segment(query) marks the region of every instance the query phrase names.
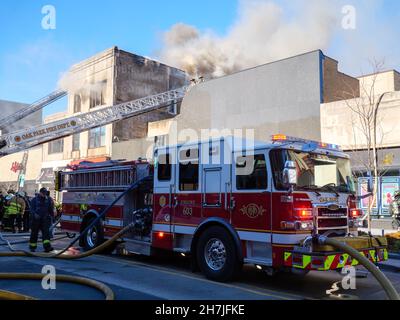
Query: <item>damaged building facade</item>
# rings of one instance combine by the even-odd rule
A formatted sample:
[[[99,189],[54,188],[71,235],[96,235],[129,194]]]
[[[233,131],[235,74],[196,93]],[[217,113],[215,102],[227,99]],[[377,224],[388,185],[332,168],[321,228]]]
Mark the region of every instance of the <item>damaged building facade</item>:
[[[327,56],[319,50],[259,66],[219,78],[199,83],[190,89],[183,100],[179,114],[174,118],[148,123],[148,138],[137,140],[134,155],[149,153],[151,149],[150,144],[154,138],[165,144],[172,144],[202,137],[202,133],[206,132],[213,136],[246,134],[246,129],[254,130],[254,139],[268,141],[272,134],[281,133],[316,140],[321,140],[321,112],[320,107],[322,103],[332,102],[348,98],[344,93],[349,87],[355,91],[359,91],[359,80],[339,71],[337,61]],[[128,149],[116,144],[115,157],[128,156],[124,151]]]
[[[68,91],[68,103],[67,112],[47,118],[45,122],[61,119],[65,117],[96,110],[95,109],[130,101],[181,87],[187,83],[186,74],[182,71],[143,57],[113,47],[73,66],[70,70],[66,81],[62,82],[62,86]],[[169,106],[154,112],[121,121],[48,143],[43,146],[43,160],[42,175],[44,179],[41,183],[50,188],[54,185],[50,182],[54,176],[53,171],[64,169],[68,166],[77,164],[83,161],[99,162],[108,160],[112,158],[123,159],[132,159],[132,157],[113,156],[113,144],[123,144],[129,150],[135,149],[136,141],[146,138],[148,134],[148,123],[172,118],[175,114],[177,106]]]

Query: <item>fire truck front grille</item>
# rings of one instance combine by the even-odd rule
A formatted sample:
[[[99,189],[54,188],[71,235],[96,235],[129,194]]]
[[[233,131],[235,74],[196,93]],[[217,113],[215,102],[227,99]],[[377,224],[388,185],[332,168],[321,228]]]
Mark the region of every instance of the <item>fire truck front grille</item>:
[[[348,230],[348,217],[347,208],[339,208],[335,210],[331,210],[325,207],[320,207],[322,208],[317,208],[316,223],[316,227],[319,234],[321,234],[327,231],[336,230]]]
[[[327,208],[318,208],[318,217],[322,217],[339,218],[343,217],[346,218],[347,216],[347,208],[340,208],[336,210],[331,210]]]
[[[347,226],[347,219],[322,219],[324,220],[319,220],[319,224],[318,225],[320,229],[323,228],[342,227]]]

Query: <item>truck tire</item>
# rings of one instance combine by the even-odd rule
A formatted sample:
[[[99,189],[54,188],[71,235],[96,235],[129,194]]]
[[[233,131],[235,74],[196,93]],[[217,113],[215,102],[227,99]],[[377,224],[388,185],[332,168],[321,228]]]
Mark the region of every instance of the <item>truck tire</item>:
[[[224,282],[231,280],[239,271],[241,265],[239,261],[234,243],[231,236],[229,234],[223,227],[217,226],[212,226],[204,231],[199,237],[196,252],[196,256],[200,269],[207,278],[215,281]]]
[[[88,251],[97,247],[103,243],[104,241],[104,235],[103,228],[100,221],[99,220],[92,228],[88,230],[83,237],[82,246],[85,251]],[[92,224],[95,219],[96,218],[94,218],[89,219],[89,220],[84,228],[85,228],[91,224]]]

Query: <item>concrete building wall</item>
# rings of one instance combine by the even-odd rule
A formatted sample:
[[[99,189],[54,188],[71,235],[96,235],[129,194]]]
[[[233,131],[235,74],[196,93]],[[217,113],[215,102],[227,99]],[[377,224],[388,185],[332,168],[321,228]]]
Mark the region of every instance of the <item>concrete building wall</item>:
[[[359,97],[360,91],[360,87],[359,80],[348,75],[338,71],[338,61],[335,60],[326,56],[325,56],[323,60],[323,102],[326,103],[352,98]]]
[[[228,135],[236,135],[235,129],[255,129],[255,140],[269,140],[272,134],[281,133],[306,138],[320,140],[321,136],[320,105],[322,101],[334,101],[340,99],[341,92],[349,88],[358,93],[359,89],[359,80],[338,71],[338,61],[325,56],[320,50],[312,52],[239,72],[228,76],[201,83],[191,88],[184,99],[178,116],[173,119],[169,119],[149,123],[147,137],[142,139],[142,154],[149,153],[148,143],[156,138],[163,138],[164,142],[173,144],[177,142],[206,138],[201,135],[203,130],[212,129],[211,135],[215,136]],[[118,149],[122,149],[122,145],[114,145],[112,154],[120,156]]]
[[[192,129],[199,133],[203,129],[255,129],[255,139],[260,140],[269,140],[272,134],[279,133],[320,140],[320,105],[322,97],[321,59],[322,55],[320,51],[316,51],[240,72],[224,77],[199,84],[192,88],[184,99],[181,108],[181,113],[177,118],[178,133],[185,129]]]
[[[186,78],[186,74],[182,71],[152,60],[121,50],[116,50],[115,83],[115,102],[116,104],[137,99],[158,93],[164,92],[184,86],[187,82]],[[174,117],[164,109],[159,111],[118,122],[113,125],[114,129],[114,141],[123,141],[140,138],[145,138],[147,134],[147,123]]]
[[[49,143],[43,144],[43,149],[42,147],[43,152],[42,159],[43,162],[60,161],[62,160],[69,159],[67,150],[66,145],[67,140],[68,142],[68,138],[62,138],[64,145],[63,151],[59,153],[54,153],[50,154],[49,151]],[[59,112],[46,117],[44,120],[44,123],[49,123],[54,121],[61,120],[67,117],[67,112]]]
[[[360,85],[360,95],[363,96],[370,95],[371,89],[372,87],[375,95],[380,95],[387,92],[400,91],[400,74],[394,70],[383,72],[375,74],[359,77]]]
[[[68,91],[68,115],[75,114],[76,109],[76,97],[79,96],[81,107],[79,111],[83,113],[95,110],[95,108],[90,109],[91,103],[91,94],[94,92],[103,98],[103,103],[97,106],[114,105],[114,88],[115,48],[111,48],[95,55],[73,66],[70,70],[72,77],[75,81],[71,85]],[[82,132],[80,135],[80,150],[72,152],[72,136],[65,138],[65,150],[64,159],[79,159],[90,158],[111,155],[112,125],[106,125],[106,142],[104,146],[93,149],[89,148],[89,132]]]
[[[6,128],[0,129],[4,135],[6,133],[12,132],[42,123],[42,111],[37,111],[31,115],[14,123],[10,125]],[[6,117],[28,106],[28,104],[2,100],[0,100],[0,106],[1,118]]]
[[[360,98],[350,100],[334,102],[321,105],[321,132],[322,140],[327,142],[339,144],[346,150],[362,149],[366,147],[367,142],[363,133],[359,116],[351,109],[357,104],[367,103],[366,99]],[[400,146],[400,92],[398,91],[386,95],[380,106],[378,120],[378,143],[383,147],[395,147]]]
[[[18,164],[22,163],[24,152],[20,152],[0,158],[0,168],[2,168],[0,176],[0,189],[4,191],[11,186],[15,191],[17,188],[19,172],[13,172],[11,169],[14,163]],[[25,191],[32,193],[37,189],[36,180],[40,172],[42,157],[42,147],[36,147],[28,151],[28,161],[25,176]],[[42,111],[39,111],[3,129],[2,134],[13,132],[19,130],[36,125],[42,124]],[[28,106],[27,104],[2,100],[0,100],[0,107],[1,117],[10,115]]]
[[[23,152],[7,155],[6,157],[0,158],[1,173],[0,178],[0,189],[3,189],[4,192],[9,187],[13,187],[14,191],[17,189],[17,185],[18,177],[19,173],[11,170],[13,163],[21,163],[23,158]],[[25,190],[31,194],[37,189],[36,180],[40,173],[42,162],[42,147],[36,147],[29,150],[28,157],[25,179]]]

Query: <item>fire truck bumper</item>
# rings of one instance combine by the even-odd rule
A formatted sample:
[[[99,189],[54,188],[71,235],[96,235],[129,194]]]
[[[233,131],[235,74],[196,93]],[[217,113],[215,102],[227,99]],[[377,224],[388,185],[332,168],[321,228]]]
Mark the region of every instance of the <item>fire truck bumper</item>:
[[[360,263],[347,254],[343,253],[321,252],[306,252],[308,253],[292,251],[292,252],[284,252],[284,263],[285,267],[291,267],[297,269],[307,270],[324,271],[334,270],[343,268],[346,266],[356,266]],[[388,260],[388,252],[386,247],[377,247],[379,248],[357,250],[372,262],[377,263]]]

